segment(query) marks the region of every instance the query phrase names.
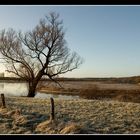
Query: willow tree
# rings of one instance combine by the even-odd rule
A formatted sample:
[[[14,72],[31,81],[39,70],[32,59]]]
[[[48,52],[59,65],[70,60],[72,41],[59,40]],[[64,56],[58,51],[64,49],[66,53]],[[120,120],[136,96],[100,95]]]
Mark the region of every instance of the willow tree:
[[[45,18],[40,20],[37,26],[32,30],[24,33],[20,31],[21,32],[17,32],[13,29],[5,30],[5,29],[1,31],[0,36],[0,53],[2,54],[3,58],[6,62],[7,66],[7,72],[8,72],[12,73],[21,78],[26,80],[28,84],[28,97],[34,97],[36,93],[36,89],[37,85],[41,79],[44,75],[46,76],[53,81],[57,81],[55,77],[61,74],[63,74],[78,68],[82,61],[81,57],[75,52],[71,52],[71,50],[67,47],[66,42],[64,38],[64,33],[63,24],[62,20],[59,20],[59,14],[53,12],[46,16],[45,17]]]

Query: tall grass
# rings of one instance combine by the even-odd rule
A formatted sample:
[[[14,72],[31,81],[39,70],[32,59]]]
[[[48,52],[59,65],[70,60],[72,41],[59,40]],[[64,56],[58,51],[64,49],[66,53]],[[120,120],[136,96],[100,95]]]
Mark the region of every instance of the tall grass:
[[[70,95],[77,95],[82,98],[89,99],[106,100],[113,100],[125,102],[131,102],[140,103],[140,91],[138,88],[137,90],[131,89],[128,90],[124,89],[102,89],[96,84],[87,86],[86,84],[85,86],[83,85],[80,89],[76,88],[78,89],[71,87],[64,87],[63,89],[57,86],[52,84],[48,84],[47,86],[45,85],[43,89],[44,89],[43,92],[45,91],[49,91],[53,93],[52,94]],[[55,92],[53,92],[53,91],[57,91]]]
[[[83,89],[81,90],[79,95],[83,98],[88,99],[92,99],[105,100],[103,99],[109,100],[113,100],[125,102],[131,102],[140,103],[140,91],[138,90],[116,90],[118,89],[111,90],[113,89],[109,90],[109,89],[102,90],[95,86],[95,87],[87,89]]]

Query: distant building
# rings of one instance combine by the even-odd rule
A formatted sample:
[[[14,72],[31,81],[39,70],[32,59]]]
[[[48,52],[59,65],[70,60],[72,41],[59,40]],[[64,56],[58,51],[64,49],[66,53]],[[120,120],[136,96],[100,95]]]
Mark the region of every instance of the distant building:
[[[0,73],[0,77],[4,77],[4,73]]]

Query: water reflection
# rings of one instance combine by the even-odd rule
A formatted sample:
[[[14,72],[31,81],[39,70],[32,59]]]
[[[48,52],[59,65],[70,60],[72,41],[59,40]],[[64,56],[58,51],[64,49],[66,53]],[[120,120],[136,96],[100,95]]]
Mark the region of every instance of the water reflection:
[[[0,83],[0,93],[4,93],[6,97],[7,96],[27,96],[28,91],[27,88],[27,84],[25,83]],[[80,97],[78,96],[70,96],[62,95],[50,94],[40,93],[38,91],[35,97],[36,98],[48,98],[52,97],[54,98],[69,99],[77,99]]]
[[[27,94],[27,88],[26,83],[0,83],[0,92],[6,94],[4,95],[18,96],[26,96]]]
[[[78,96],[74,96],[68,95],[70,96],[65,95],[61,95],[51,94],[39,93],[39,91],[35,97],[36,98],[50,98],[50,97],[64,99],[78,99],[80,97]]]
[[[3,90],[4,88],[4,83],[0,83],[0,89]]]

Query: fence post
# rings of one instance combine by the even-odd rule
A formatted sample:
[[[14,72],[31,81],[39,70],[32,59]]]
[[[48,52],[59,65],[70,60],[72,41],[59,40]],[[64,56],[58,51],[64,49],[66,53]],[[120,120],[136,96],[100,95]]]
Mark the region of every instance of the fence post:
[[[50,101],[51,99],[51,103],[50,112],[51,110],[50,115],[50,119],[51,121],[55,119],[54,112],[54,100],[51,96]]]
[[[1,94],[2,106],[4,108],[6,108],[5,102],[5,98],[3,93]]]

